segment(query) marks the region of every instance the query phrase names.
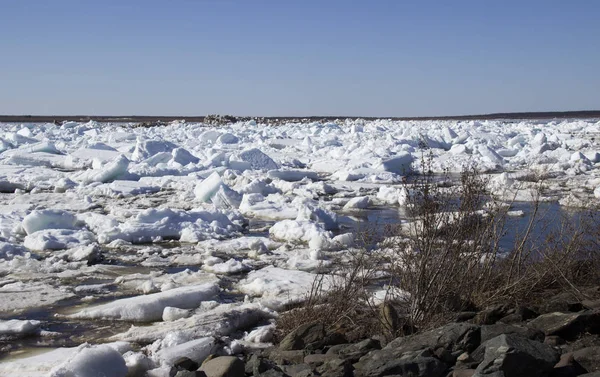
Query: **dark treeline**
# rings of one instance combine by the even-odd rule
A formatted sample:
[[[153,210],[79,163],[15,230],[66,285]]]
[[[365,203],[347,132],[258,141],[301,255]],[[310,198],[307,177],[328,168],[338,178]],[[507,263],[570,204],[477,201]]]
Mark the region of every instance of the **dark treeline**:
[[[600,110],[594,110],[592,111],[537,112],[493,113],[489,114],[449,116],[407,117],[369,117],[347,116],[315,116],[299,117],[279,116],[257,117],[239,117],[242,119],[255,119],[267,121],[299,121],[303,120],[312,121],[332,121],[338,119],[363,119],[368,120],[381,119],[404,120],[483,120],[506,119],[555,119],[578,118],[600,118]],[[144,122],[148,123],[165,122],[169,122],[175,120],[184,120],[187,122],[200,122],[204,121],[205,116],[103,116],[77,115],[67,116],[57,115],[0,115],[0,122],[23,122],[32,123],[73,121],[82,122],[93,120],[101,122]]]

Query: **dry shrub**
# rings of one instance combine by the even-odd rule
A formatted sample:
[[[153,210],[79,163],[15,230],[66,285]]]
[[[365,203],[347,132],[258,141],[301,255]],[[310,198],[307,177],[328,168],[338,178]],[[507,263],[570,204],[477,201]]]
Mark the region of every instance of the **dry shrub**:
[[[374,306],[370,290],[374,285],[378,271],[385,271],[389,290],[400,289],[409,293],[401,302],[390,293],[388,304],[394,305],[400,314],[400,320],[419,329],[427,329],[447,321],[458,312],[466,310],[477,310],[493,304],[525,305],[533,303],[551,292],[568,291],[583,299],[588,297],[586,287],[599,284],[600,258],[599,249],[600,229],[596,209],[563,218],[558,226],[555,218],[551,229],[543,229],[550,224],[543,222],[539,212],[544,181],[538,182],[527,224],[515,237],[511,250],[500,249],[501,242],[507,233],[508,213],[511,203],[500,203],[487,190],[488,180],[474,168],[467,168],[461,174],[459,184],[450,187],[437,183],[429,168],[427,160],[423,159],[421,173],[412,183],[405,185],[408,192],[408,223],[388,227],[385,232],[388,236],[373,249],[375,231],[371,230],[359,234],[364,240],[362,249],[353,254],[351,260],[332,277],[319,277],[304,305],[281,315],[277,325],[282,335],[303,323],[320,318],[329,329],[351,334],[350,338],[358,338],[378,333],[394,336],[402,334],[402,326],[389,326]]]
[[[373,306],[369,304],[369,294],[367,288],[373,280],[379,264],[379,260],[375,253],[370,253],[365,247],[350,251],[348,261],[341,263],[338,269],[331,274],[321,274],[316,277],[305,300],[300,306],[282,313],[277,320],[277,338],[280,339],[300,325],[317,320],[321,321],[325,325],[327,332],[337,332],[345,335],[349,341],[360,339],[381,332],[381,324]],[[370,237],[372,232],[364,232],[363,235]]]

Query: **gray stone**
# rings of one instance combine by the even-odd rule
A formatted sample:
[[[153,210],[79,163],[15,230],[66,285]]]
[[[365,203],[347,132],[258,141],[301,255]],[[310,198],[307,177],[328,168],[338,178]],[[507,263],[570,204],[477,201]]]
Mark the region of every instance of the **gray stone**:
[[[575,361],[585,368],[587,372],[600,372],[600,347],[596,346],[597,347],[590,347],[581,349],[573,352],[573,357]]]
[[[353,368],[351,362],[347,360],[337,359],[329,360],[322,365],[317,368],[317,372],[322,376],[335,377],[354,377]]]
[[[401,337],[394,340],[384,347],[384,350],[395,350],[398,355],[411,351],[415,351],[427,348],[435,349],[442,347],[451,352],[461,351],[462,352],[470,352],[476,348],[480,343],[480,327],[472,324],[464,323],[452,323],[442,327],[419,334],[406,337]]]
[[[367,339],[357,343],[353,344],[337,345],[330,348],[327,352],[328,355],[335,355],[339,356],[339,358],[356,362],[363,356],[372,350],[377,350],[381,349],[381,345],[379,341],[375,339]]]
[[[334,355],[328,354],[309,354],[304,357],[304,363],[311,365],[318,366],[324,364],[324,363],[333,359],[337,359],[338,357]]]
[[[582,334],[579,338],[561,347],[564,349],[564,352],[573,352],[577,350],[585,348],[592,347],[600,346],[600,336],[593,334]]]
[[[476,370],[474,369],[458,369],[453,371],[451,376],[454,377],[471,377],[475,374]]]
[[[389,302],[385,302],[379,306],[379,314],[380,320],[385,330],[391,334],[395,334],[399,327],[399,317],[397,312],[393,305],[392,306]]]
[[[294,365],[281,366],[281,370],[285,373],[293,377],[295,377],[299,375],[300,374],[306,374],[305,371],[309,374],[313,372],[313,368],[310,365],[306,364],[292,364]]]
[[[575,361],[572,353],[567,353],[560,356],[560,360],[554,367],[552,373],[552,377],[575,377],[587,372],[580,364]]]
[[[320,348],[323,345],[326,334],[324,325],[319,322],[311,322],[298,327],[288,334],[279,344],[279,348],[284,351],[289,350],[316,349]]]
[[[291,376],[278,369],[271,369],[258,375],[258,377],[291,377]]]
[[[593,373],[588,373],[579,375],[578,377],[600,377],[600,372],[591,372]]]
[[[544,344],[546,344],[555,347],[556,347],[566,343],[564,339],[560,337],[555,335],[550,335],[552,336],[545,336],[544,340]]]
[[[529,308],[525,307],[518,307],[514,312],[507,315],[501,318],[498,322],[506,324],[514,324],[523,322],[534,318],[538,316],[539,314],[533,310]]]
[[[207,377],[207,376],[204,372],[200,371],[192,371],[184,370],[180,370],[173,376],[176,377]]]
[[[538,341],[542,342],[545,336],[543,332],[540,330],[524,326],[518,326],[514,325],[497,323],[492,325],[485,325],[481,326],[481,343],[485,342],[502,334],[517,334],[529,339]]]
[[[468,321],[474,318],[477,314],[477,312],[465,311],[467,312],[461,312],[456,315],[455,322],[463,322]]]
[[[581,303],[585,308],[590,309],[596,309],[600,308],[600,300],[596,299],[598,300],[583,300]]]
[[[441,361],[434,357],[421,356],[417,353],[409,353],[399,358],[389,357],[369,357],[373,353],[369,353],[357,363],[353,365],[355,369],[354,374],[357,377],[374,377],[387,376],[397,374],[403,376],[426,377],[440,377],[444,375],[448,367]],[[380,353],[379,356],[385,356]]]
[[[219,356],[221,357],[216,357],[203,364],[199,370],[205,372],[208,377],[245,377],[245,366],[243,362],[236,357],[232,356]]]
[[[600,311],[587,311],[578,313],[568,313],[556,312],[541,315],[528,323],[528,326],[543,331],[548,336],[553,335],[557,335],[567,340],[573,340],[583,333],[588,333],[595,334],[600,333]]]
[[[484,343],[474,353],[473,358],[482,348],[484,358],[477,368],[474,376],[479,377],[487,376],[502,377],[533,377],[544,376],[550,372],[559,359],[559,355],[552,347],[520,336],[515,334],[503,334]]]
[[[182,370],[195,371],[199,368],[200,365],[196,362],[192,360],[187,357],[180,357],[173,362],[174,367],[178,370]]]
[[[245,362],[245,371],[247,375],[252,375],[256,376],[266,371],[275,367],[275,364],[269,360],[255,354],[254,354]]]
[[[319,374],[317,374],[314,370],[310,369],[304,369],[306,370],[302,370],[297,373],[292,375],[291,377],[317,377],[321,375]]]
[[[481,311],[472,319],[473,323],[481,325],[488,325],[496,323],[499,320],[504,317],[508,314],[508,310],[505,306],[499,305],[497,306],[491,307]]]
[[[567,292],[562,292],[553,297],[549,299],[542,305],[537,308],[540,314],[544,314],[556,312],[577,312],[583,309],[584,307],[580,301],[580,300],[571,293]]]
[[[304,358],[306,354],[304,350],[291,350],[287,351],[279,350],[272,350],[269,355],[269,359],[273,361],[277,364],[280,365],[299,364],[304,362]]]

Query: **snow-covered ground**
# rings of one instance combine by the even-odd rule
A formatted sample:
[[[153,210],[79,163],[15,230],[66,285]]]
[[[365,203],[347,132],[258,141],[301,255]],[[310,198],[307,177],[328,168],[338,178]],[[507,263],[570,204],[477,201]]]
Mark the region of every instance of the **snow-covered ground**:
[[[245,347],[261,347],[272,338],[272,319],[284,305],[304,299],[319,269],[331,267],[353,245],[353,224],[364,219],[378,221],[378,214],[401,213],[407,197],[401,181],[418,165],[422,156],[432,154],[431,167],[435,172],[459,172],[468,164],[492,174],[491,189],[510,198],[519,189],[518,199],[527,200],[532,175],[544,176],[549,190],[545,199],[576,206],[600,199],[600,122],[593,120],[535,121],[355,121],[324,123],[294,123],[272,126],[246,122],[220,127],[175,122],[163,127],[135,128],[126,124],[70,123],[61,124],[0,124],[0,358],[0,375],[66,376],[83,367],[113,376],[136,375],[152,369],[155,376],[167,375],[173,358],[190,354],[200,360],[218,348],[234,353]],[[45,346],[51,353],[34,354],[27,349]]]

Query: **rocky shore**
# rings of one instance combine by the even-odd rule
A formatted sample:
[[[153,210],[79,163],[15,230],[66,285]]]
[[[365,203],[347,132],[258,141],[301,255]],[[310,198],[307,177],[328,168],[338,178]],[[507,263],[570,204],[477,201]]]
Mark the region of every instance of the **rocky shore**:
[[[526,307],[494,306],[481,311],[456,313],[455,320],[440,327],[389,340],[380,335],[349,344],[342,333],[328,331],[318,319],[300,326],[286,336],[277,346],[236,356],[211,356],[200,365],[187,358],[181,358],[175,362],[171,375],[177,377],[199,376],[218,377],[242,377],[249,376],[272,377],[300,377],[321,376],[344,377],[412,376],[427,377],[544,377],[600,377],[600,300],[576,300],[569,293],[561,293],[541,305]]]

